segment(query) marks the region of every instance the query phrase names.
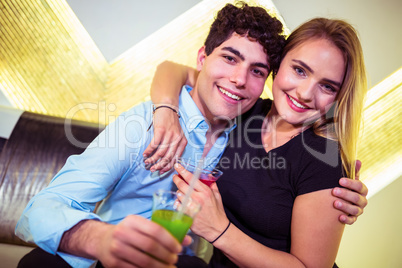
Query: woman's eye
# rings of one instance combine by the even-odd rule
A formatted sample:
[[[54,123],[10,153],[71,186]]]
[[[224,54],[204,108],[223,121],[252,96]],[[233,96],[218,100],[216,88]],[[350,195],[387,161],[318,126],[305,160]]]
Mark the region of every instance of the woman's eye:
[[[305,75],[305,73],[303,69],[299,67],[294,67],[295,72],[299,75]]]
[[[332,93],[336,93],[337,91],[337,89],[333,87],[334,86],[327,84],[322,85],[322,87],[327,91]]]

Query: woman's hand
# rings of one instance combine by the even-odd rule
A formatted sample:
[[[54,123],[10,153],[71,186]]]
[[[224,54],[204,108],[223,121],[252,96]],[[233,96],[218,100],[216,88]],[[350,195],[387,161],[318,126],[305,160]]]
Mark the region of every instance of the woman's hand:
[[[181,156],[187,144],[187,140],[180,125],[178,115],[172,110],[165,107],[160,108],[155,110],[153,120],[154,136],[151,142],[145,150],[143,154],[145,164],[153,172],[160,170],[160,174],[163,174],[171,169],[177,157]]]
[[[168,108],[160,108],[155,111],[153,120],[154,136],[150,144],[145,150],[143,155],[147,166],[150,167],[152,172],[160,170],[161,175],[171,169],[174,163],[176,156],[181,156],[187,143],[186,137],[184,136],[176,114]],[[169,106],[178,112],[179,96],[183,85],[194,86],[198,76],[198,72],[196,69],[183,65],[168,61],[164,61],[158,65],[151,86],[151,100],[155,103],[159,103],[155,106]]]
[[[215,182],[208,186],[197,180],[194,184],[194,189],[191,195],[192,199],[201,204],[202,208],[195,218],[191,230],[196,234],[202,237],[208,241],[213,241],[224,231],[227,226],[229,221],[226,216],[219,191]],[[179,164],[175,164],[175,169],[181,176],[175,175],[173,177],[173,181],[179,189],[178,191],[186,194],[189,190],[189,185],[192,178],[192,174]]]

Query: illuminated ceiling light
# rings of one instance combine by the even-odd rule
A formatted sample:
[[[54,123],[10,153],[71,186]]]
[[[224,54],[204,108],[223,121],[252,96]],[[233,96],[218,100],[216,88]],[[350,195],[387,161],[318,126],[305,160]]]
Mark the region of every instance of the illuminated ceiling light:
[[[368,94],[364,112],[364,125],[362,138],[359,142],[358,158],[363,162],[361,177],[369,189],[369,197],[371,197],[392,182],[402,176],[402,152],[401,148],[402,134],[402,124],[399,122],[402,117],[402,108],[400,104],[402,100],[402,67],[371,89]]]
[[[107,124],[103,119],[117,115],[138,103],[149,99],[149,91],[153,74],[158,64],[165,60],[170,60],[195,67],[196,53],[203,43],[216,12],[229,2],[235,3],[237,1],[217,0],[204,0],[127,51],[109,65],[70,7],[65,0],[34,1],[14,0],[1,0],[0,7],[3,13],[0,17],[0,23],[2,30],[0,37],[0,88],[13,105],[19,109],[61,117],[72,116],[76,119]],[[264,7],[283,22],[271,0],[247,1],[250,5],[258,5]],[[270,96],[270,90],[266,89],[264,96]],[[106,109],[112,104],[115,109]]]
[[[364,181],[369,190],[367,197],[368,199],[372,197],[383,189],[397,179],[401,178],[402,174],[402,157],[398,156],[393,163],[388,163],[386,168],[382,171],[381,175],[378,175],[372,178],[365,180]]]
[[[391,90],[400,87],[402,84],[402,67],[396,71],[388,77],[369,90],[367,96],[365,105],[366,109],[374,103],[381,99],[381,97]]]

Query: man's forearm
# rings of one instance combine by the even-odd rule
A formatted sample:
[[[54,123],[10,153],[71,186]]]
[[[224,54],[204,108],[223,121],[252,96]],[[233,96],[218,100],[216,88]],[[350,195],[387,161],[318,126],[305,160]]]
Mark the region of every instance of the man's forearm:
[[[59,251],[82,257],[90,259],[97,259],[99,247],[101,243],[101,239],[105,234],[106,229],[110,228],[109,224],[100,221],[94,220],[83,220],[64,233],[60,242]]]

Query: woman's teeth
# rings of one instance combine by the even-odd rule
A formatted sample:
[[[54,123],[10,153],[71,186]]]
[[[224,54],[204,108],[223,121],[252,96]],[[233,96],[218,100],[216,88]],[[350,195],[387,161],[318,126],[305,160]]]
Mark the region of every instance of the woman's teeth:
[[[227,96],[235,100],[237,100],[238,100],[238,101],[242,98],[229,92],[219,87],[218,88],[220,91],[221,92]]]
[[[309,109],[309,107],[307,107],[301,104],[294,99],[289,95],[287,95],[290,100],[291,100],[293,104],[299,108],[305,109]]]

